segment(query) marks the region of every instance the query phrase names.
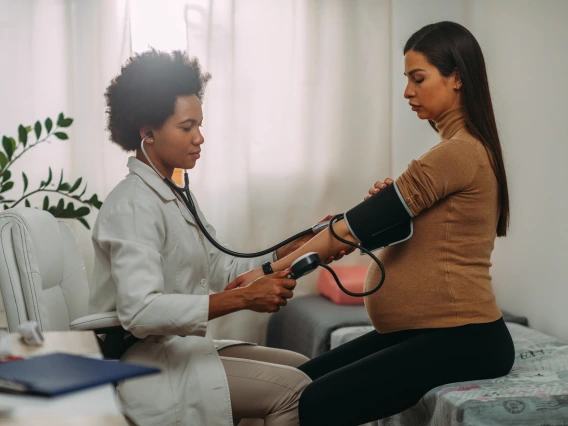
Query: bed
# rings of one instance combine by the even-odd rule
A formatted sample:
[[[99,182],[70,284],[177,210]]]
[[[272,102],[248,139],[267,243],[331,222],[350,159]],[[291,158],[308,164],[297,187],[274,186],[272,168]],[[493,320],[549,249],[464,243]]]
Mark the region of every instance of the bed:
[[[550,336],[516,323],[506,322],[515,343],[516,358],[512,371],[506,376],[496,379],[454,383],[432,389],[413,407],[394,416],[366,425],[374,426],[568,426],[568,344]],[[371,330],[370,326],[339,328],[331,334],[331,346],[334,347],[353,339]]]
[[[377,426],[568,426],[568,343],[529,328],[527,319],[504,312],[504,318],[514,340],[516,356],[512,371],[505,377],[489,380],[454,383],[432,389],[413,407],[392,417],[368,424]],[[372,330],[363,305],[351,306],[337,305],[319,295],[311,295],[291,300],[287,308],[273,315],[269,321],[267,341],[268,346],[294,350],[311,358]]]

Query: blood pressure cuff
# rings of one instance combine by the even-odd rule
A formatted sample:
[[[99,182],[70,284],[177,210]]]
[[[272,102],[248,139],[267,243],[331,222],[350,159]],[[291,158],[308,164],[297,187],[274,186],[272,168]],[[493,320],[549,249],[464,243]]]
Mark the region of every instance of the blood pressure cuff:
[[[389,186],[348,211],[344,214],[344,219],[351,233],[367,250],[372,251],[407,240],[411,237],[413,232],[412,215],[406,204],[395,183]]]

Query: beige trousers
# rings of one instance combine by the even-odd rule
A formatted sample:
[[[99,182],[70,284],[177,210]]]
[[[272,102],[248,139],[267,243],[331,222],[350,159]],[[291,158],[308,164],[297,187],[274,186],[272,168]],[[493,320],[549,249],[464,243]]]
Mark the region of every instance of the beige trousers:
[[[299,425],[298,411],[298,404],[301,393],[311,382],[310,378],[304,373],[295,368],[306,362],[308,358],[303,355],[290,351],[259,346],[242,345],[228,347],[218,351],[220,355],[228,381],[233,415],[235,419],[264,419],[264,426],[294,426]],[[244,420],[238,426],[262,424]]]

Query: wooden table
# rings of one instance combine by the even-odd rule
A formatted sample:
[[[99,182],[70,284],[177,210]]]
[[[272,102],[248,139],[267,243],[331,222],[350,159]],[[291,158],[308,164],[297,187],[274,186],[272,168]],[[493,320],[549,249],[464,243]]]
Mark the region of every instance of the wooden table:
[[[11,418],[0,418],[0,425],[21,426],[27,425],[66,426],[124,426],[129,425],[120,413],[120,408],[115,393],[114,386],[110,384],[85,390],[54,398],[48,398],[0,394],[0,405],[6,405],[14,407]],[[44,332],[45,343],[41,346],[28,346],[23,343],[17,334],[11,334],[13,355],[27,357],[59,352],[80,355],[95,355],[102,356],[94,333],[85,331],[69,331],[65,332]],[[88,413],[82,412],[83,406]]]

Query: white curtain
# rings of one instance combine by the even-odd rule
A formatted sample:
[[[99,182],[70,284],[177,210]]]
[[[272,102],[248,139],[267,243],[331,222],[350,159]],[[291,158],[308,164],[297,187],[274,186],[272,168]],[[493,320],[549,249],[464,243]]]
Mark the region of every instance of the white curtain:
[[[367,189],[377,178],[390,175],[390,10],[388,1],[362,0],[293,1],[232,0],[190,1],[186,6],[187,46],[190,55],[199,57],[204,66],[213,75],[204,98],[204,132],[206,140],[202,157],[190,175],[191,184],[208,219],[218,229],[218,238],[238,250],[249,251],[263,249],[309,226],[328,214],[342,212],[361,201]],[[216,337],[235,338],[264,343],[268,315],[244,311],[215,321],[212,328]],[[316,273],[298,281],[296,295],[314,292]],[[368,263],[367,259],[353,253],[344,263]]]
[[[40,145],[15,162],[12,174],[16,185],[13,192],[20,193],[22,189],[21,171],[25,171],[29,179],[30,188],[39,186],[40,181],[46,179],[50,166],[57,179],[62,168],[66,180],[72,182],[81,176],[88,184],[86,195],[97,193],[100,199],[104,199],[108,193],[126,174],[126,154],[109,142],[105,120],[104,91],[111,79],[120,72],[120,66],[130,55],[130,32],[127,0],[82,1],[78,0],[0,0],[0,77],[3,101],[0,105],[0,135],[17,136],[18,124],[31,125],[37,120],[43,121],[48,116],[55,120],[60,112],[76,120],[67,131],[70,139],[62,142],[53,137],[53,143]],[[81,246],[89,276],[92,269],[93,255],[89,231],[76,221],[71,222]],[[39,193],[37,198],[30,199],[33,206],[39,206],[44,195]],[[97,210],[93,210],[87,219],[93,225]],[[59,197],[50,196],[51,202],[57,202]]]
[[[159,49],[187,48],[189,55],[198,57],[204,69],[212,74],[204,99],[204,133],[206,140],[201,158],[190,174],[190,183],[208,219],[217,229],[219,240],[240,251],[256,251],[270,246],[308,227],[328,214],[342,212],[361,201],[368,187],[377,179],[390,174],[390,2],[385,0],[281,0],[268,2],[261,0],[174,0],[163,7],[151,0],[132,2],[133,49],[142,51],[150,45]],[[247,310],[213,321],[211,328],[216,337],[241,339],[264,343],[268,316]],[[315,291],[316,273],[298,281],[296,296]],[[367,259],[353,253],[341,263],[367,263]],[[175,11],[183,11],[183,29]],[[183,46],[178,37],[185,31]]]
[[[206,139],[202,157],[190,175],[191,185],[209,221],[218,229],[218,239],[241,251],[255,251],[273,244],[315,223],[329,213],[343,212],[361,200],[372,181],[390,174],[391,155],[390,146],[390,2],[386,0],[237,0],[118,0],[91,1],[53,0],[0,0],[0,17],[1,75],[5,84],[4,99],[11,99],[0,106],[1,132],[10,134],[20,122],[27,123],[63,112],[76,119],[69,132],[70,140],[40,147],[19,165],[35,183],[44,178],[48,167],[63,168],[70,180],[82,175],[89,183],[88,192],[97,192],[102,200],[126,172],[126,155],[108,141],[105,125],[103,90],[132,51],[141,51],[151,46],[164,50],[187,49],[190,55],[199,57],[205,70],[213,75],[206,92],[204,107],[204,132]],[[212,322],[214,336],[264,342],[268,315],[244,311]],[[90,277],[93,259],[89,231],[75,226]],[[315,291],[316,273],[299,281],[296,296]],[[356,252],[341,263],[368,263]],[[96,211],[88,218],[93,224]]]

